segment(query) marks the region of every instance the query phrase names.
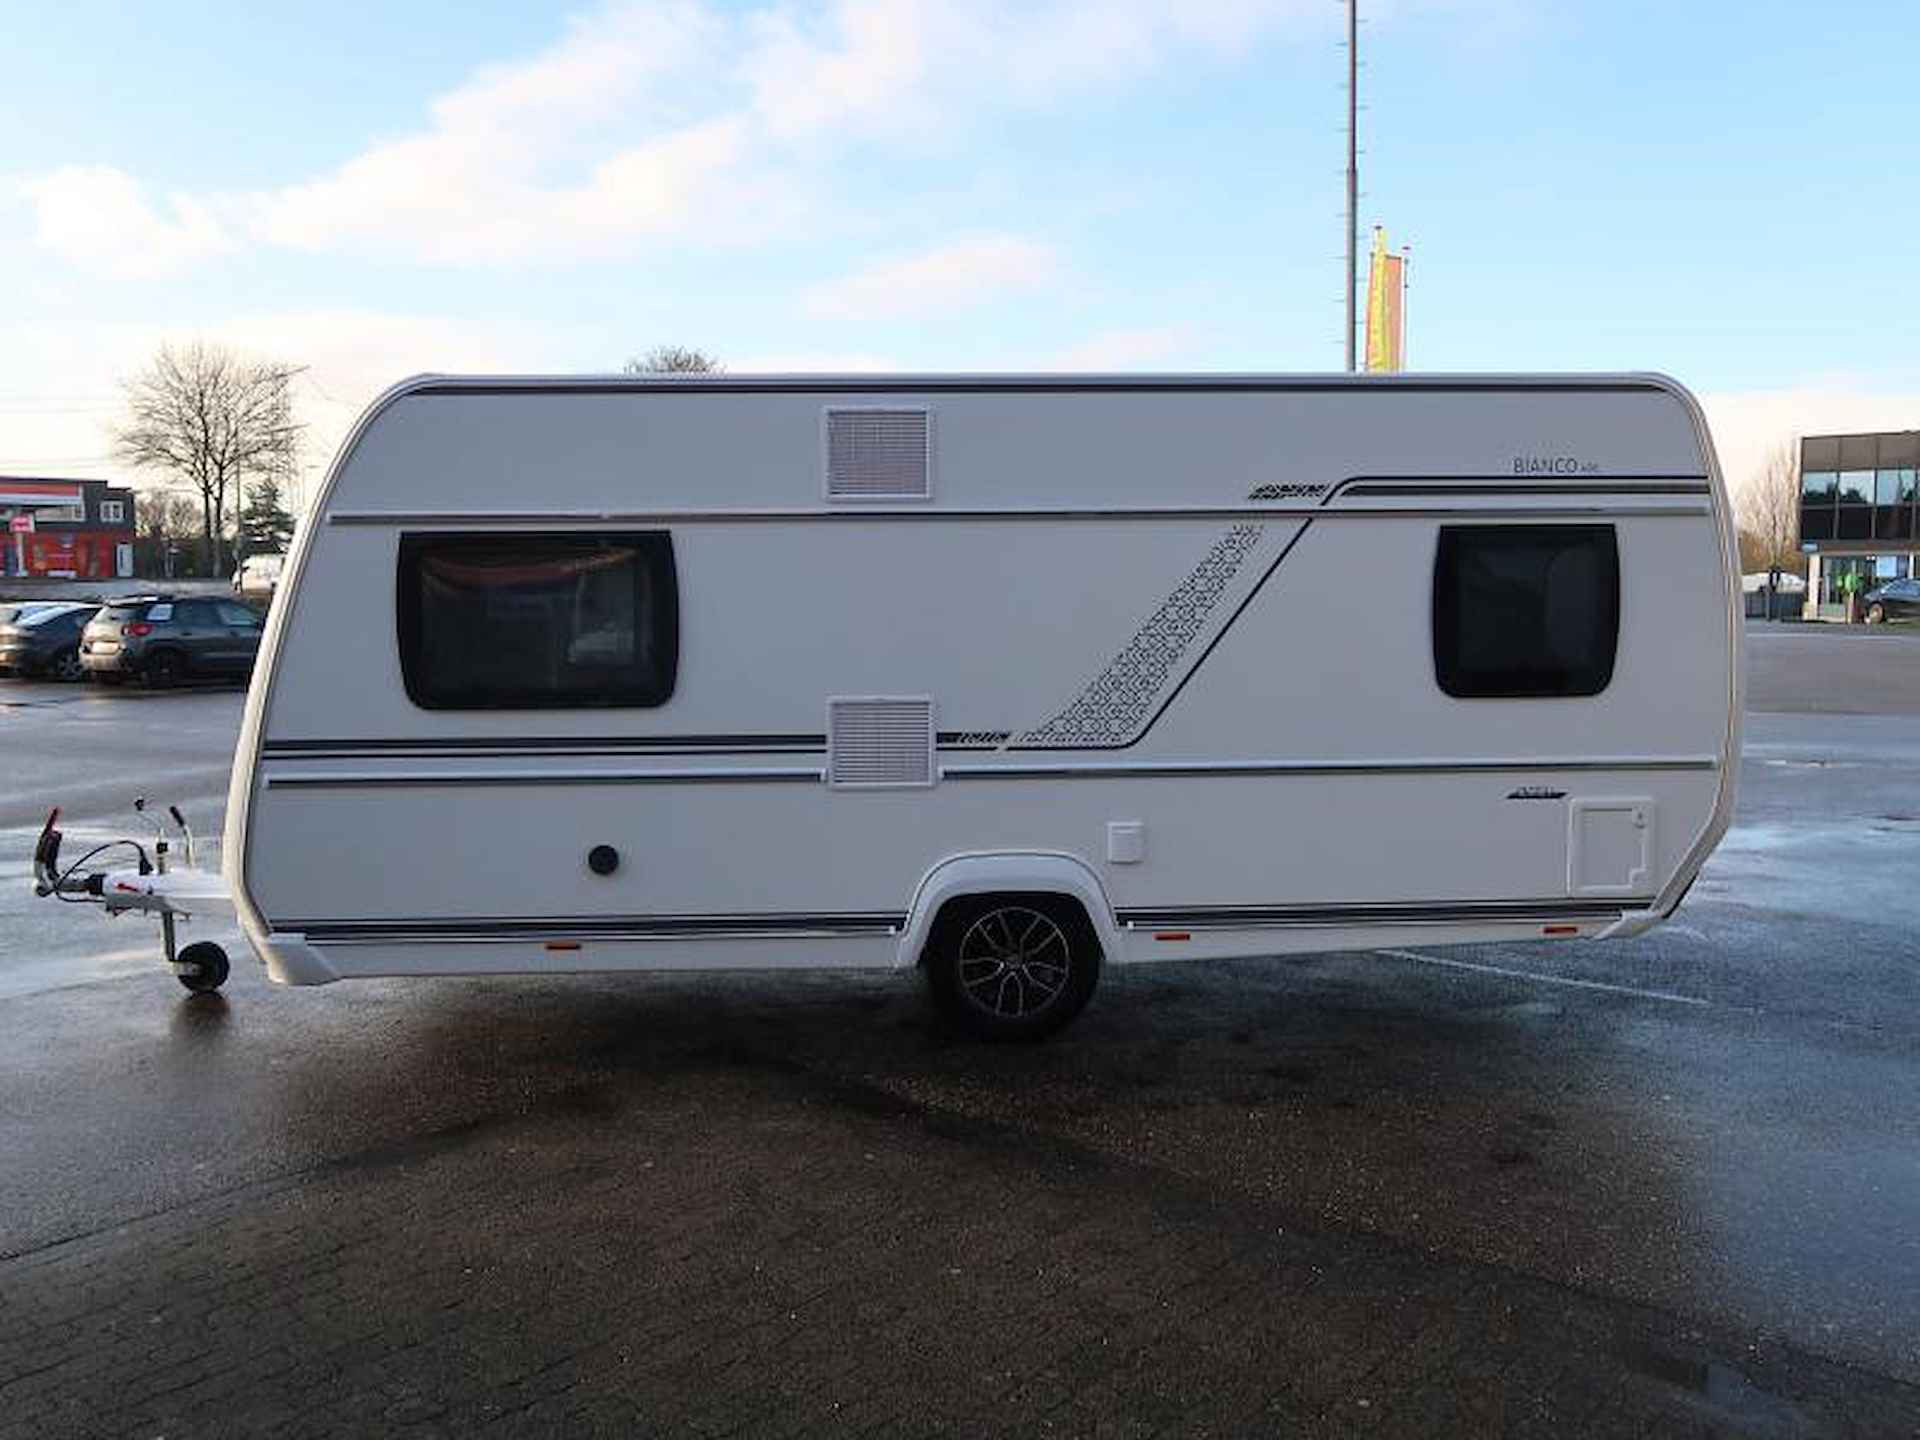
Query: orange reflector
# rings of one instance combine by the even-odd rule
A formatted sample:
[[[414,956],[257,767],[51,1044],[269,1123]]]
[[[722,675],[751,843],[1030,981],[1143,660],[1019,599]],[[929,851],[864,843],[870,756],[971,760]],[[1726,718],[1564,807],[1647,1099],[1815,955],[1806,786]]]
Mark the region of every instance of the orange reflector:
[[[1157,941],[1187,941],[1191,939],[1190,931],[1163,931],[1155,933],[1153,938]]]
[[[554,940],[545,943],[545,949],[550,952],[564,952],[577,951],[581,949],[580,943],[576,941],[566,941]]]
[[[1574,925],[1549,925],[1543,927],[1543,935],[1578,935],[1578,927]]]

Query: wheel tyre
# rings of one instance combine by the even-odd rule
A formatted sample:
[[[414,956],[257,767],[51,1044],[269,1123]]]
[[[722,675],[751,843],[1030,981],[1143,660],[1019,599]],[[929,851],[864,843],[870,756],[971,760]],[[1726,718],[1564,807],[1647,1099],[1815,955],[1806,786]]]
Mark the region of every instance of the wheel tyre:
[[[148,685],[154,689],[168,689],[177,685],[181,677],[181,666],[178,656],[171,651],[164,650],[152,655],[145,667],[145,675]]]
[[[48,668],[52,677],[64,683],[76,683],[86,678],[86,673],[81,663],[77,648],[64,651],[55,657]]]
[[[1866,619],[1867,624],[1880,624],[1886,621],[1886,612],[1883,605],[1876,603],[1867,610]]]
[[[197,973],[176,975],[185,988],[194,993],[211,993],[218,990],[226,981],[230,972],[229,961],[223,949],[215,943],[202,941],[189,945],[178,953],[179,962],[198,966]]]
[[[1079,905],[1048,894],[1010,894],[957,900],[943,909],[930,936],[924,961],[927,984],[939,1012],[951,1024],[972,1036],[993,1041],[1036,1041],[1056,1033],[1082,1011],[1097,985],[1102,959],[1098,938]]]

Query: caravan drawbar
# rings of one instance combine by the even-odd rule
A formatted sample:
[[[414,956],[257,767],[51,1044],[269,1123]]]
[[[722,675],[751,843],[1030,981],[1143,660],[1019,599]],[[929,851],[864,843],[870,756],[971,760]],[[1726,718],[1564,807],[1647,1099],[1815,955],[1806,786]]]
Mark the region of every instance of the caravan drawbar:
[[[946,1012],[988,1037],[1046,1034],[1077,1014],[1107,963],[1640,933],[1672,911],[1729,823],[1739,742],[1741,627],[1733,523],[1706,426],[1691,395],[1660,375],[1443,377],[1117,376],[414,378],[375,401],[342,446],[289,562],[246,705],[224,859],[243,928],[275,980],[299,985],[366,976],[769,967],[921,967]]]

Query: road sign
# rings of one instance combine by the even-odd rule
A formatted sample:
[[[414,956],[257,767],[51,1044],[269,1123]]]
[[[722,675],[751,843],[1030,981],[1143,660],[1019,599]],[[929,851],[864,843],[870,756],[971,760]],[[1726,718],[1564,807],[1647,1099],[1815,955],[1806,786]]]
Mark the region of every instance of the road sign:
[[[35,519],[31,512],[12,516],[8,527],[12,533],[33,533],[35,529]]]

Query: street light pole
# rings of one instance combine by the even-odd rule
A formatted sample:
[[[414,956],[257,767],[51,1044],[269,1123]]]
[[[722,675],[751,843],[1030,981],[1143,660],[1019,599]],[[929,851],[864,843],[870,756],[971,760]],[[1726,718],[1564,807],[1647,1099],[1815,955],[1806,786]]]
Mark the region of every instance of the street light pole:
[[[1358,261],[1357,257],[1358,233],[1357,206],[1358,197],[1357,96],[1357,0],[1347,0],[1347,43],[1349,63],[1348,86],[1347,169],[1346,180],[1347,202],[1346,294],[1345,313],[1346,336],[1345,351],[1347,372],[1357,371],[1356,354]]]

